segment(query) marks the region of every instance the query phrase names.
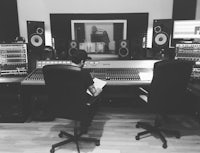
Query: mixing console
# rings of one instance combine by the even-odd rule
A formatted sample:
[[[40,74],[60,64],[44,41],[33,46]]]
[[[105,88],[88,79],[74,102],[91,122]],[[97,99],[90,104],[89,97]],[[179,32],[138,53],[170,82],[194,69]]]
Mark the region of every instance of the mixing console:
[[[148,61],[143,60],[145,61],[98,61],[86,62],[84,69],[88,69],[92,76],[106,81],[108,85],[135,85],[140,84],[140,85],[144,84],[148,84],[151,82],[152,76],[152,70],[153,66],[156,61],[152,61],[146,60]],[[71,64],[71,62],[69,61],[37,61],[37,68],[22,81],[22,85],[44,85],[44,81],[42,72],[42,68],[44,65],[55,64]]]
[[[125,69],[119,68],[111,68],[109,69],[105,68],[101,68],[97,69],[91,68],[93,69],[89,69],[90,72],[93,77],[96,77],[103,80],[131,80],[129,81],[134,80],[140,80],[139,72],[138,69],[134,68],[123,68]]]
[[[26,77],[21,83],[21,84],[26,85],[43,85],[44,84],[44,80],[43,76],[42,69],[36,69]]]

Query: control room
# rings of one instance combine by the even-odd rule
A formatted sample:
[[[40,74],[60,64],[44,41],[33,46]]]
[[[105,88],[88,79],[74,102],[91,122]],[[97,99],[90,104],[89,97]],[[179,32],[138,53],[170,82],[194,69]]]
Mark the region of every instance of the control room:
[[[0,5],[0,141],[0,153],[115,153],[147,153],[173,153],[196,153],[200,151],[200,15],[200,0],[100,0],[1,0]]]

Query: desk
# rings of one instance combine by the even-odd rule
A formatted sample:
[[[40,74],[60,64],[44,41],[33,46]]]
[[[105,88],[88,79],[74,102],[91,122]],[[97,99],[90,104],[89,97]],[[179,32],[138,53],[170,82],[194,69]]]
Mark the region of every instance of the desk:
[[[0,80],[0,122],[22,122],[24,121],[23,114],[22,109],[23,111],[23,105],[21,99],[21,81],[25,78],[23,77],[2,77],[1,75]]]
[[[42,63],[41,61],[38,65],[38,72],[34,71],[25,78],[23,77],[0,77],[0,93],[1,97],[8,98],[7,102],[15,103],[23,106],[23,112],[25,116],[29,116],[32,108],[32,102],[38,99],[33,96],[42,96],[45,100],[45,89],[43,75],[41,69],[43,65],[47,62]],[[86,61],[85,69],[90,69],[94,76],[96,75],[94,70],[104,69],[109,70],[113,69],[116,70],[119,68],[126,69],[134,69],[134,68],[138,69],[140,73],[152,74],[153,66],[156,60],[133,60],[129,61]],[[125,97],[130,95],[133,96],[132,92],[137,94],[137,86],[148,86],[151,82],[151,78],[146,77],[141,80],[126,80],[126,78],[122,78],[118,77],[118,78],[114,80],[110,79],[106,80],[108,82],[104,91],[109,93],[104,94],[107,96],[115,97],[119,98],[121,96]],[[196,96],[200,99],[200,82],[193,81],[189,83],[188,88],[191,93]],[[36,77],[32,80],[27,78],[36,73]],[[48,61],[49,64],[54,64],[52,61]],[[70,64],[70,62],[64,61],[65,64]],[[63,63],[59,61],[55,61],[59,64]],[[106,74],[111,73],[107,71]]]
[[[195,116],[198,120],[200,123],[200,80],[196,81],[193,81],[188,84],[188,89],[189,91],[192,95],[194,99],[195,102],[196,100],[196,104],[195,107],[196,105],[195,110]]]
[[[17,83],[21,83],[21,81],[25,78],[23,77],[13,77],[15,76],[11,77],[5,77],[1,76],[0,79],[0,84],[10,84]]]
[[[136,90],[136,89],[131,86],[134,86],[149,85],[151,81],[152,78],[144,77],[144,74],[150,74],[151,77],[152,75],[153,65],[158,60],[121,60],[117,61],[86,61],[84,67],[84,69],[88,69],[90,71],[93,76],[104,80],[108,82],[104,89],[103,94],[104,98],[109,96],[113,98],[121,96],[124,97],[129,95],[133,96]],[[58,64],[62,64],[71,65],[70,61],[38,61],[36,64],[36,69],[21,82],[24,98],[23,97],[24,104],[27,108],[26,110],[26,114],[30,114],[28,113],[33,111],[30,110],[33,108],[32,104],[36,103],[37,99],[37,98],[32,97],[42,96],[42,99],[45,99],[44,95],[45,95],[45,85],[42,72],[42,67],[45,65]],[[130,71],[132,73],[136,72],[138,74],[143,74],[143,78],[135,80],[132,76],[127,78],[127,75],[130,75]],[[121,71],[122,69],[122,73],[118,73],[119,68]],[[28,106],[27,101],[31,102]],[[137,69],[137,71],[132,71],[133,69]],[[98,70],[102,71],[100,73],[95,71],[100,71]]]
[[[158,61],[156,60],[120,60],[118,61],[86,61],[84,68],[90,70],[93,76],[104,80],[107,81],[107,84],[104,91],[108,92],[110,93],[105,96],[110,96],[114,97],[114,93],[118,98],[122,93],[126,93],[122,96],[130,94],[133,95],[132,93],[137,93],[137,89],[131,87],[133,86],[137,88],[139,86],[148,86],[151,82],[153,70],[154,63]],[[42,68],[44,65],[57,64],[71,64],[70,61],[38,61],[36,65],[37,69],[34,71],[21,82],[23,92],[22,92],[25,96],[30,98],[25,98],[26,104],[27,106],[27,101],[30,101],[31,94],[34,95],[40,95],[45,94],[43,74],[42,73]],[[127,78],[126,77],[132,69],[137,69],[137,71],[131,71],[131,74],[135,72],[141,76],[140,74],[147,74],[143,79],[136,80]],[[189,84],[192,92],[196,92],[195,90],[197,85],[194,82],[193,84]],[[127,71],[123,71],[123,75],[121,76],[122,73],[118,73],[117,74],[115,70],[119,70],[118,69],[128,70]],[[110,92],[110,91],[114,89],[114,92]],[[115,72],[116,74],[113,75],[113,72]],[[148,74],[151,74],[149,76],[151,77],[148,77]]]

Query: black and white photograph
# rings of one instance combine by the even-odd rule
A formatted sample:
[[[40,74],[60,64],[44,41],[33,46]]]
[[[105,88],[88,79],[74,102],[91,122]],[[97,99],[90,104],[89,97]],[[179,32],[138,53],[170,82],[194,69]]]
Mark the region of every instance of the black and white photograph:
[[[200,153],[200,0],[0,0],[0,153]]]

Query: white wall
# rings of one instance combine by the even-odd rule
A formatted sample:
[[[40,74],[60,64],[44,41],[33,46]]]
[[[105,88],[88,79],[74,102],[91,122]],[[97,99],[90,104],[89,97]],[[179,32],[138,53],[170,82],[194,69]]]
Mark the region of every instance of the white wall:
[[[151,47],[152,35],[152,31],[153,19],[168,19],[172,18],[173,0],[17,0],[18,5],[19,25],[20,30],[20,34],[27,39],[27,27],[26,22],[27,20],[38,21],[45,21],[45,29],[46,45],[51,45],[50,20],[50,13],[144,13],[149,12],[149,17],[148,40],[148,47]]]
[[[200,20],[200,0],[197,0],[196,15],[196,19],[199,20]]]

